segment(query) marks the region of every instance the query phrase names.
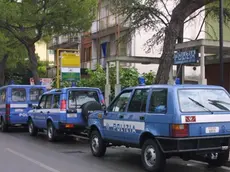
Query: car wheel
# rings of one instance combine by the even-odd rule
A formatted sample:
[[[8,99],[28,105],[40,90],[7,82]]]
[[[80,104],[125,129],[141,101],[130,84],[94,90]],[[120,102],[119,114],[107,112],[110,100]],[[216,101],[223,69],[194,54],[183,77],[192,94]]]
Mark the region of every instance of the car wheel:
[[[164,169],[165,163],[166,163],[166,159],[163,153],[160,149],[156,142],[154,140],[150,139],[148,140],[146,140],[143,145],[142,148],[141,156],[142,162],[143,165],[146,170],[152,172],[158,172]]]
[[[34,125],[33,121],[30,119],[28,123],[28,128],[30,136],[36,136],[38,134],[38,130]]]
[[[216,153],[211,153],[207,155],[208,160],[207,161],[210,166],[215,167],[220,167],[225,165],[229,158],[229,151],[224,151],[226,152]]]
[[[92,154],[97,157],[101,157],[105,155],[106,151],[106,145],[103,139],[100,134],[97,130],[94,130],[90,135],[90,146]]]
[[[1,120],[1,131],[3,132],[7,132],[8,130],[8,126],[5,122],[3,118]]]
[[[48,122],[47,127],[47,137],[50,142],[52,142],[56,141],[57,136],[55,127],[54,126],[52,122]]]

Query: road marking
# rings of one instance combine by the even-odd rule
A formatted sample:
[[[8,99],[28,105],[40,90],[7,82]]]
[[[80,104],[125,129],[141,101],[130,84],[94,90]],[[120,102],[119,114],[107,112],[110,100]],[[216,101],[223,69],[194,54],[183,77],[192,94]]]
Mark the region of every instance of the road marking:
[[[6,148],[7,151],[22,158],[35,164],[47,170],[47,171],[54,172],[60,172],[60,171],[53,168],[49,166],[46,166],[48,165],[42,163],[27,156],[11,149],[10,148]]]

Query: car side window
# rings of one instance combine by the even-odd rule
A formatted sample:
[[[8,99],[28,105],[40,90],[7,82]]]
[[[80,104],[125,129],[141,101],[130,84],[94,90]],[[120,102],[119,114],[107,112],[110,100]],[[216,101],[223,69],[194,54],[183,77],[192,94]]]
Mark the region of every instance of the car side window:
[[[146,112],[146,108],[147,100],[149,92],[149,89],[138,89],[137,91],[136,89],[132,98],[128,108],[128,112]]]
[[[149,113],[166,113],[167,111],[167,100],[168,90],[166,89],[153,89],[151,96],[149,107]]]
[[[60,94],[55,94],[57,95],[54,95],[53,99],[52,108],[56,109],[60,108]]]
[[[4,90],[0,90],[0,103],[2,103],[2,104],[6,102],[6,89],[2,89]]]
[[[48,95],[46,99],[46,103],[45,108],[47,109],[51,109],[52,101],[52,99],[53,95]]]
[[[124,112],[127,106],[129,100],[131,96],[132,90],[127,90],[129,91],[123,91],[125,92],[121,93],[119,97],[117,97],[115,101],[109,109],[109,111],[116,112]]]
[[[43,96],[42,96],[40,101],[39,104],[39,108],[44,109],[45,108],[46,98],[48,96],[45,95]]]

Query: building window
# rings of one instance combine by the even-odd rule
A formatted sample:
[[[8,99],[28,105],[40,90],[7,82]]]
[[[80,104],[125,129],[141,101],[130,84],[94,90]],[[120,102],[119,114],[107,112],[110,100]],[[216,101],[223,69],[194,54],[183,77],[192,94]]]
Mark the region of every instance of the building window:
[[[110,42],[105,42],[103,43],[102,43],[100,47],[101,49],[100,54],[100,58],[105,58],[110,56]]]
[[[92,47],[86,47],[88,48],[84,48],[84,57],[82,58],[82,62],[87,62],[91,61],[92,51]]]

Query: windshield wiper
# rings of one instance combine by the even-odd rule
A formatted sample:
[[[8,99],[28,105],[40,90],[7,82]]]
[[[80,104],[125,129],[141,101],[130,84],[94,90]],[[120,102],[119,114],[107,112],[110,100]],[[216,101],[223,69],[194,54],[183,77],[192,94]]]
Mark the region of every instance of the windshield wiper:
[[[230,103],[223,101],[218,100],[214,100],[208,99],[208,101],[215,102],[216,103],[220,103],[230,105]]]
[[[219,108],[220,109],[227,111],[230,111],[229,109],[222,105],[220,104],[223,104],[230,105],[230,103],[224,102],[225,101],[213,100],[207,100],[211,102],[209,103]]]
[[[211,110],[207,108],[203,105],[197,101],[189,97],[188,98],[197,105],[205,109],[213,114],[213,110],[212,112]]]

